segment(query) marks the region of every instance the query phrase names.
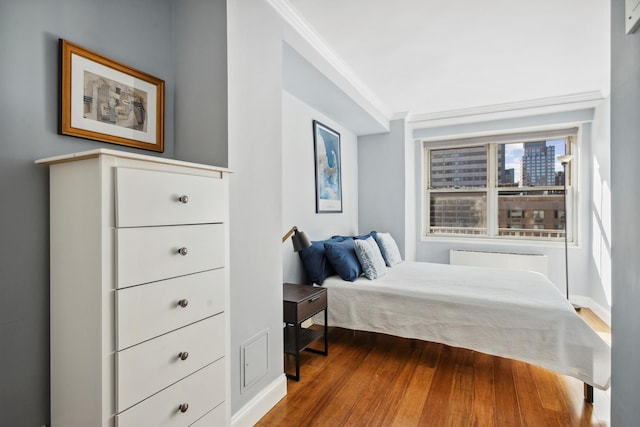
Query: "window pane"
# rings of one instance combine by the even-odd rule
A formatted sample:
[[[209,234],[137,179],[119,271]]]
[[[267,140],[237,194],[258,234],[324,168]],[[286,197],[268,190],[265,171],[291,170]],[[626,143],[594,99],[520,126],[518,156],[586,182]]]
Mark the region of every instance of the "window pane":
[[[564,173],[562,164],[556,158],[567,153],[567,138],[561,139],[535,141],[520,143],[514,143],[498,144],[497,150],[498,186],[505,187],[559,186],[564,184]]]
[[[432,193],[430,199],[430,233],[437,234],[487,234],[487,223],[486,219],[487,199],[486,193]]]
[[[554,190],[550,191],[500,191],[498,198],[498,212],[499,234],[501,236],[548,238],[564,238],[565,223],[563,190]]]
[[[487,147],[483,145],[481,146],[432,150],[430,152],[430,186],[432,189],[443,188],[485,188],[487,184]]]

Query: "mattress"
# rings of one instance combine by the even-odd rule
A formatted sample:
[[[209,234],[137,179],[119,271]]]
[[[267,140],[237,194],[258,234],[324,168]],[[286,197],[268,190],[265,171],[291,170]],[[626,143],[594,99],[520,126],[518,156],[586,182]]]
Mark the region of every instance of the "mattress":
[[[531,363],[580,380],[604,391],[610,386],[610,346],[576,314],[574,308],[544,275],[533,272],[416,262],[404,262],[386,270],[386,275],[373,281],[362,277],[353,282],[343,281],[337,275],[326,279],[322,286],[328,288],[328,325],[441,343]]]

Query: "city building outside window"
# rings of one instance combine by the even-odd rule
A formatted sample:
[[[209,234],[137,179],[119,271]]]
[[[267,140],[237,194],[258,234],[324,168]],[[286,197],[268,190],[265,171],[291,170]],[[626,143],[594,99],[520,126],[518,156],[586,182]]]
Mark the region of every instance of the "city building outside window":
[[[566,218],[572,219],[571,196],[575,188],[571,181],[577,182],[571,168],[571,162],[567,166],[567,216],[564,210],[564,168],[556,157],[567,154],[576,155],[575,139],[576,129],[531,134],[495,137],[495,141],[486,137],[470,140],[445,143],[425,143],[425,219],[424,236],[478,236],[498,238],[548,240],[563,240],[567,228],[571,231],[576,224],[566,224]]]

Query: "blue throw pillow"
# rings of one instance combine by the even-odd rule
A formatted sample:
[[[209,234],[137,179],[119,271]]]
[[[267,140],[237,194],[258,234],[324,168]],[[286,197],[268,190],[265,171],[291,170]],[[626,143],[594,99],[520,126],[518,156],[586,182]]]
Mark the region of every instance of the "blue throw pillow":
[[[377,233],[376,231],[372,231],[369,233],[364,235],[356,236],[352,237],[355,239],[361,240],[365,240],[369,238],[369,237],[373,237],[374,239],[375,240]]]
[[[330,241],[324,243],[325,253],[326,257],[331,265],[342,279],[353,282],[362,274],[362,270],[356,255],[354,240],[352,239],[347,239],[340,242]]]
[[[377,232],[376,231],[372,231],[369,233],[364,235],[352,236],[342,236],[340,235],[332,236],[332,239],[344,239],[342,240],[350,239],[354,240],[356,239],[360,239],[365,240],[370,237],[373,237],[375,241]]]
[[[309,280],[313,283],[321,285],[327,277],[337,274],[336,272],[326,258],[324,244],[326,242],[337,242],[343,239],[333,239],[322,241],[312,241],[311,246],[299,252],[299,256],[301,259],[305,271]]]

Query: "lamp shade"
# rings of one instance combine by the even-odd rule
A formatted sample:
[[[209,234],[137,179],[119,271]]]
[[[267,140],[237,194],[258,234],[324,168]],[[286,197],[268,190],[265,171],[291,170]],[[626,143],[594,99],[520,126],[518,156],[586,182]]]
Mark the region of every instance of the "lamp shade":
[[[295,252],[298,252],[311,246],[311,243],[304,232],[298,230],[296,226],[294,226],[282,237],[282,242],[286,241],[291,235],[294,249]]]
[[[296,229],[292,238],[293,247],[295,252],[298,252],[311,246],[311,243],[304,232],[300,231]]]
[[[563,165],[569,163],[573,158],[573,156],[571,155],[559,155],[561,156],[557,156],[557,160],[561,162]]]

